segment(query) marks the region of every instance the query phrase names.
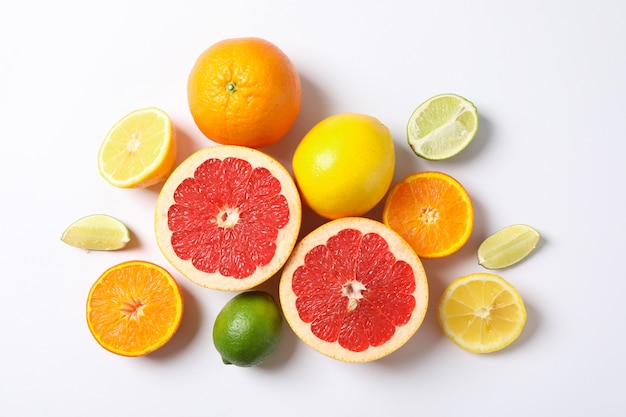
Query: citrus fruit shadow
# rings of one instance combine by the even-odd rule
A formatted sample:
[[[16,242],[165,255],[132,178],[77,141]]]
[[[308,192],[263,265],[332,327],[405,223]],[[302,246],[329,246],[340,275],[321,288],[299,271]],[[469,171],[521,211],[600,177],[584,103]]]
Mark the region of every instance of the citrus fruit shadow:
[[[177,126],[176,121],[173,121],[175,130],[177,151],[176,160],[175,159],[174,169],[178,166],[191,155],[197,151],[213,144],[214,143],[203,137],[198,140],[194,140],[191,135],[181,128]],[[163,181],[147,188],[147,189],[158,193],[161,189],[165,181]]]
[[[493,135],[493,125],[489,119],[480,114],[479,115],[479,127],[475,137],[467,147],[459,153],[451,158],[439,161],[433,161],[433,163],[442,166],[441,170],[446,172],[448,166],[452,164],[456,165],[469,163],[484,151],[489,141]]]
[[[484,239],[487,234],[487,220],[489,217],[484,207],[478,199],[472,197],[471,190],[468,190],[472,203],[474,218],[472,232],[466,243],[455,253],[443,258],[439,259],[441,264],[449,263],[450,259],[469,260],[477,265],[477,250],[480,244]]]
[[[398,144],[396,141],[395,145],[396,163],[394,175],[392,182],[392,186],[405,178],[409,175],[426,169],[423,165],[424,162],[412,152],[407,144],[403,142]]]
[[[214,144],[205,137],[198,133],[199,140],[195,140],[186,130],[178,126],[175,121],[175,125],[177,141],[177,156],[175,166],[179,165],[191,155],[201,149]]]
[[[440,328],[437,317],[437,306],[440,298],[448,284],[455,278],[449,271],[447,267],[453,265],[457,265],[464,259],[471,259],[471,262],[476,263],[475,249],[481,240],[482,232],[476,234],[476,217],[483,218],[481,205],[472,200],[474,208],[474,228],[469,240],[460,250],[443,258],[427,259],[421,259],[428,280],[429,290],[429,297],[428,308],[423,323],[416,333],[401,349],[378,361],[385,366],[403,368],[407,363],[427,360],[428,352],[436,348],[440,343],[444,343],[448,340]]]
[[[176,278],[181,290],[184,304],[183,315],[181,322],[177,331],[167,343],[159,349],[146,356],[149,359],[157,361],[164,361],[180,353],[192,342],[202,325],[202,321],[201,310],[198,301],[191,291],[190,291],[181,283],[181,279]]]
[[[550,242],[549,242],[544,233],[541,233],[541,236],[536,246],[531,253],[527,255],[524,259],[525,262],[527,262],[534,257],[537,256],[537,253],[541,252],[546,245],[549,245]]]
[[[522,296],[527,314],[527,318],[521,333],[518,338],[511,343],[511,344],[500,350],[490,353],[492,355],[504,355],[513,353],[519,349],[523,349],[527,343],[529,343],[539,328],[541,319],[540,314],[533,304],[528,302],[529,301]]]
[[[545,233],[541,233],[541,236],[534,249],[520,261],[516,263],[500,269],[501,271],[505,271],[513,268],[517,266],[518,264],[531,262],[531,258],[532,259],[537,256],[542,251],[544,247],[550,243],[546,237]]]
[[[311,128],[328,115],[329,110],[328,106],[328,102],[321,89],[310,80],[306,75],[300,74],[302,90],[302,104],[300,112],[294,124],[285,136],[280,141],[275,144],[261,148],[260,150],[269,154],[278,160],[291,172],[292,170],[292,157],[297,147],[301,140]]]
[[[297,242],[298,242],[307,235],[311,232],[327,222],[329,220],[322,217],[317,214],[303,202],[302,205],[302,220],[301,227],[299,235]]]
[[[484,148],[487,146],[490,139],[493,135],[493,126],[489,119],[479,113],[479,127],[475,137],[469,145],[460,153],[455,157],[451,158],[458,162],[467,162],[483,152]]]
[[[122,250],[127,251],[137,249],[141,247],[142,243],[141,239],[140,239],[138,234],[134,232],[132,228],[127,226],[129,232],[130,238],[129,242],[127,243],[125,247],[120,250]]]
[[[382,222],[382,214],[386,199],[393,185],[400,181],[410,174],[411,174],[420,170],[415,167],[416,156],[405,147],[395,142],[394,144],[396,161],[394,173],[390,186],[381,200],[373,208],[362,216],[381,222]]]
[[[427,275],[429,287],[429,293],[428,308],[423,322],[413,337],[403,346],[395,352],[379,360],[374,362],[386,367],[402,370],[406,369],[409,363],[425,363],[429,360],[428,352],[435,350],[438,345],[444,341],[445,336],[441,331],[438,324],[436,315],[438,299],[440,295],[444,291],[446,284],[438,274],[439,271],[429,272],[428,264],[430,260],[422,260]]]

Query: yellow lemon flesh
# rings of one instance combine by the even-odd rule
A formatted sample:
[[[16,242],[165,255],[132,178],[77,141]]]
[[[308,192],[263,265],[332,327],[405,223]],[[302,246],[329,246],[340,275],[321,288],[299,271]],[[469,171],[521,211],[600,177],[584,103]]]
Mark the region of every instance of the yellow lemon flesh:
[[[103,178],[111,184],[123,188],[145,188],[163,181],[168,177],[174,168],[176,156],[176,143],[174,126],[168,114],[159,108],[152,107],[133,111],[122,118],[110,129],[102,143],[98,153],[98,163],[99,171]]]
[[[321,121],[308,132],[296,148],[292,163],[294,176],[304,201],[312,210],[321,216],[330,219],[351,216],[361,216],[376,206],[384,196],[390,185],[394,174],[395,156],[393,139],[388,128],[375,118],[367,115],[352,113],[344,113],[331,116]]]
[[[521,333],[526,322],[527,314],[521,295],[513,286],[498,275],[486,273],[475,273],[464,276],[453,281],[446,289],[440,299],[438,306],[438,321],[444,333],[461,348],[474,353],[488,353],[503,349],[517,339]]]

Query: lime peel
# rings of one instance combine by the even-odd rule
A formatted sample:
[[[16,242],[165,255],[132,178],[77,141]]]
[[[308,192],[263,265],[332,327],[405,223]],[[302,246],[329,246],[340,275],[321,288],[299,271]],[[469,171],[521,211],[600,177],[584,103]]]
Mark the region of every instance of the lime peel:
[[[468,146],[476,135],[479,124],[478,112],[473,103],[461,96],[454,94],[442,94],[430,98],[416,108],[410,117],[407,126],[407,138],[410,146],[415,154],[425,159],[436,161],[450,158],[458,154]]]
[[[259,290],[254,290],[238,294],[225,304],[216,317],[213,329],[213,340],[215,348],[220,355],[223,364],[244,367],[251,367],[259,365],[271,355],[277,347],[281,339],[282,333],[282,312],[280,306],[269,293]]]
[[[479,247],[477,252],[478,264],[487,269],[501,269],[513,265],[527,257],[536,247],[541,237],[540,232],[530,226],[523,224],[515,224],[503,228],[486,238]]]
[[[62,233],[61,240],[66,244],[83,249],[90,250],[94,250],[109,251],[123,249],[130,241],[130,234],[129,230],[123,222],[111,216],[104,214],[93,214],[80,218],[73,223]]]

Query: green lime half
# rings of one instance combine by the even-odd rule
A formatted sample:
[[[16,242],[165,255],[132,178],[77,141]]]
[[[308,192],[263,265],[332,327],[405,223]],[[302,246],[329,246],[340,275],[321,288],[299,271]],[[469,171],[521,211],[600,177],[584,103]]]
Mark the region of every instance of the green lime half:
[[[249,367],[259,365],[271,355],[278,345],[281,338],[282,328],[282,310],[271,295],[262,291],[247,291],[239,294],[231,299],[218,314],[215,321],[213,331],[213,339],[214,345],[225,364],[232,364],[243,367]]]
[[[429,160],[442,160],[450,158],[456,155],[466,148],[474,138],[477,132],[479,124],[477,109],[470,101],[456,94],[443,94],[432,97],[416,108],[410,117],[407,126],[407,133],[408,143],[416,155]]]
[[[69,245],[88,250],[104,250],[102,251],[116,250],[124,248],[130,240],[130,232],[123,222],[117,219],[108,215],[100,214],[94,214],[79,219],[70,225],[63,233],[61,237],[62,241]]]
[[[478,263],[482,266],[488,269],[501,269],[512,265],[520,261],[529,255],[535,248],[540,239],[540,233],[535,229],[527,225],[519,224],[515,224],[504,228],[489,236],[482,242],[477,251]]]

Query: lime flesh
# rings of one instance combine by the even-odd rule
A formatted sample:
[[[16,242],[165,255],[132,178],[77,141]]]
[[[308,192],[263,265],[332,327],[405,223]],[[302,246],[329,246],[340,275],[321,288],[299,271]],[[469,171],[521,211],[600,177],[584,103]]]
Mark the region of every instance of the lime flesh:
[[[65,243],[72,246],[88,250],[100,250],[105,251],[118,250],[124,248],[130,240],[130,233],[127,227],[119,220],[108,215],[100,214],[95,214],[81,218],[70,225],[61,236],[61,240]]]
[[[407,133],[408,143],[416,155],[429,160],[442,160],[450,158],[458,154],[468,146],[476,135],[479,124],[477,109],[470,101],[456,94],[443,94],[432,97],[417,107],[410,117],[407,126]]]
[[[540,233],[535,229],[527,225],[518,224],[506,227],[489,236],[482,242],[477,251],[478,263],[482,266],[488,269],[501,269],[515,264],[528,256],[535,248],[540,239]]]

